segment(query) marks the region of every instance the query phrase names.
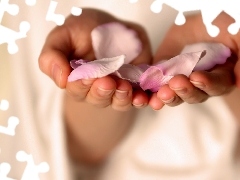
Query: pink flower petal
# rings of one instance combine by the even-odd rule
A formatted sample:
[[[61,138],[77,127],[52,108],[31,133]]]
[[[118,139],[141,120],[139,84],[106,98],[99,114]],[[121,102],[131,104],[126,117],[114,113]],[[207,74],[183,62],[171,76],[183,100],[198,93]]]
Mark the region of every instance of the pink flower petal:
[[[195,43],[197,44],[192,44],[187,46],[183,49],[181,53],[193,52],[197,50],[198,51],[206,50],[206,55],[199,61],[194,69],[194,71],[201,70],[208,70],[212,68],[217,64],[224,64],[226,61],[229,56],[230,58],[231,52],[231,50],[227,47],[224,45],[220,43]]]
[[[161,63],[156,64],[155,66],[160,68],[163,72],[164,75],[168,75],[173,76],[179,74],[183,74],[187,76],[189,76],[196,65],[200,60],[200,59],[206,55],[206,51],[200,51],[198,52],[193,52],[189,53],[181,54]]]
[[[90,61],[81,59],[79,60],[71,60],[70,62],[70,66],[74,69],[75,69],[83,64],[87,63],[88,62]]]
[[[119,56],[111,58],[106,58],[98,60],[88,62],[83,64],[72,71],[67,80],[71,82],[74,81],[81,79],[98,78],[106,76],[114,72],[120,68],[124,63],[125,55],[120,55],[122,56]]]
[[[137,66],[129,64],[124,64],[113,74],[122,79],[124,79],[130,81],[132,83],[139,83],[140,76],[141,76],[144,71],[144,70]]]
[[[193,44],[185,47],[180,55],[160,63],[153,66],[145,65],[136,66],[128,64],[135,58],[138,56],[141,51],[141,41],[139,40],[135,31],[131,30],[119,23],[114,22],[99,26],[92,31],[92,43],[95,54],[98,60],[93,61],[79,60],[74,60],[70,62],[72,68],[74,69],[67,80],[74,81],[79,79],[98,78],[106,76],[110,74],[116,75],[120,78],[125,79],[133,83],[133,85],[140,84],[140,87],[144,90],[150,90],[154,92],[158,91],[160,87],[168,83],[171,78],[178,74],[182,74],[189,76],[193,70],[208,70],[217,64],[223,64],[231,54],[231,50],[222,44],[216,43],[203,43]]]
[[[140,81],[140,85],[143,90],[147,90],[148,89],[154,92],[158,91],[161,86],[168,83],[170,79],[174,76],[178,74],[183,74],[187,76],[189,76],[197,63],[206,53],[205,51],[200,51],[202,52],[188,53],[179,55],[174,57],[167,61],[165,61],[149,68],[142,74],[139,81]]]
[[[146,71],[144,73],[140,78],[140,87],[144,90],[149,90],[153,92],[157,92],[161,86],[168,83],[168,81],[174,76],[167,75],[163,75],[163,72],[159,67],[153,66]]]
[[[99,26],[94,29],[93,30],[91,34],[92,38],[92,43],[95,55],[97,59],[108,58],[118,56],[123,54],[126,55],[125,63],[129,63],[141,53],[142,47],[141,42],[137,35],[135,31],[131,29],[128,29],[127,27],[120,23],[114,22],[105,24]]]

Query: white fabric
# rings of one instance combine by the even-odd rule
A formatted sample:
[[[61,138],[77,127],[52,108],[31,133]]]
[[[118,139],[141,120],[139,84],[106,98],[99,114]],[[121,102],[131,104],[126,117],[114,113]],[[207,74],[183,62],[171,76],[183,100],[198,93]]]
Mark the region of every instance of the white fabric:
[[[236,128],[235,120],[221,98],[212,98],[205,103],[197,105],[190,105],[184,104],[174,108],[165,107],[162,111],[155,112],[148,108],[139,111],[136,123],[132,130],[113,152],[107,162],[99,169],[98,174],[94,173],[94,179],[109,180],[150,180],[157,179],[172,180],[205,179],[209,180],[218,179],[230,180],[237,179],[236,167],[233,160],[233,153],[236,142]],[[50,1],[40,1],[33,7],[26,7],[23,1],[17,2],[21,9],[20,14],[15,17],[8,17],[11,21],[11,27],[16,26],[23,20],[28,20],[31,24],[31,29],[26,39],[18,40],[19,52],[14,55],[9,55],[3,59],[2,53],[7,50],[1,47],[1,57],[0,62],[7,61],[10,67],[9,74],[5,77],[9,91],[4,90],[0,98],[9,100],[10,106],[7,111],[0,111],[0,126],[6,126],[8,117],[15,116],[19,118],[20,123],[17,127],[15,137],[0,134],[0,163],[5,162],[9,163],[11,167],[8,177],[18,179],[22,177],[26,164],[16,160],[16,153],[21,150],[33,155],[36,165],[44,161],[50,165],[50,171],[39,175],[40,179],[49,180],[73,180],[72,168],[69,163],[66,151],[64,127],[62,115],[62,91],[57,88],[50,79],[39,71],[37,59],[47,33],[56,25],[52,22],[46,22],[45,17]],[[155,14],[150,11],[151,0],[147,2],[142,0],[133,5],[126,1],[88,0],[80,2],[59,1],[58,13],[67,15],[73,5],[84,7],[97,7],[113,13],[119,17],[137,22],[143,25],[149,34],[154,52],[162,39],[170,24],[174,22],[177,12],[165,5],[161,14]]]
[[[226,108],[222,103],[221,99],[217,98],[213,98],[206,103],[199,105],[189,105],[185,104],[174,108],[165,107],[160,113],[152,111],[151,109],[146,109],[138,115],[138,120],[134,128],[122,144],[116,150],[101,173],[100,179],[114,179],[118,180],[125,179],[151,180],[158,179],[170,180],[193,179],[217,179],[221,180],[228,179],[237,179],[232,156],[235,145],[235,133],[233,133],[235,126],[233,120],[227,111],[218,111],[218,113],[213,113],[216,109],[215,105],[220,109]]]
[[[23,173],[27,164],[26,162],[20,162],[16,160],[16,155],[18,151],[24,151],[28,154],[32,154],[35,164],[38,165],[42,162],[47,162],[50,167],[49,173],[40,173],[39,175],[40,179],[49,180],[53,180],[57,179],[61,180],[72,179],[71,174],[68,169],[68,164],[65,145],[65,135],[62,120],[62,93],[49,78],[40,71],[38,67],[38,57],[46,36],[48,33],[55,25],[54,23],[46,23],[45,18],[45,10],[47,10],[48,2],[37,1],[37,5],[33,7],[27,7],[23,1],[16,4],[20,6],[20,13],[15,17],[10,17],[7,20],[6,26],[17,29],[21,21],[26,20],[30,22],[31,28],[28,33],[27,38],[17,41],[19,48],[19,52],[13,55],[6,54],[6,59],[1,59],[1,61],[8,61],[10,68],[10,77],[6,76],[7,81],[11,81],[8,84],[8,101],[11,103],[9,109],[3,113],[5,118],[1,120],[1,125],[6,126],[8,117],[15,116],[19,118],[20,122],[16,129],[16,135],[12,137],[4,134],[0,134],[0,146],[1,150],[0,157],[0,163],[5,162],[11,164],[11,169],[8,175],[9,178],[19,179],[23,178]],[[2,52],[6,53],[4,48]]]

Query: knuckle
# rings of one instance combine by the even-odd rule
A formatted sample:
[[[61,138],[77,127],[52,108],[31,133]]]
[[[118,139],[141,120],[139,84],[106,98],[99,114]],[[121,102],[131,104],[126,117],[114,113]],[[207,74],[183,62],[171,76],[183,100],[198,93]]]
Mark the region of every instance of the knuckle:
[[[115,96],[113,96],[112,101],[112,105],[111,105],[114,110],[121,111],[128,111],[132,106],[132,96],[128,94],[128,96],[122,99],[120,99]]]
[[[88,101],[88,102],[98,108],[107,108],[111,103],[111,101],[107,101],[103,102],[102,101],[92,100],[93,101]]]
[[[200,90],[196,88],[194,88],[189,90],[183,95],[179,96],[183,101],[188,103],[189,104],[193,104],[198,103],[202,101],[202,98],[206,96],[205,93]]]
[[[204,92],[205,92],[210,96],[218,96],[222,95],[227,91],[227,87],[223,86],[215,87],[211,86],[207,88]]]
[[[112,108],[115,110],[123,112],[129,111],[132,107],[132,106],[129,102],[127,105],[121,106],[113,104],[112,103]]]
[[[208,96],[204,94],[198,94],[200,95],[195,94],[197,95],[193,95],[187,98],[183,99],[185,103],[186,102],[189,104],[194,104],[201,103],[207,100]]]
[[[86,97],[86,101],[90,104],[91,104],[96,107],[100,108],[104,108],[108,107],[111,103],[111,101],[112,103],[111,98],[105,98],[107,97],[102,98],[104,97],[95,96],[90,92]]]
[[[229,79],[227,75],[224,75],[224,77],[220,75],[216,75],[218,74],[214,75],[213,79],[206,81],[206,88],[204,90],[208,95],[213,96],[219,96],[224,94],[230,91],[231,91],[232,85],[233,87],[232,82],[230,77]]]
[[[201,102],[199,99],[195,98],[191,98],[189,99],[184,99],[184,103],[185,102],[189,104],[196,104]]]

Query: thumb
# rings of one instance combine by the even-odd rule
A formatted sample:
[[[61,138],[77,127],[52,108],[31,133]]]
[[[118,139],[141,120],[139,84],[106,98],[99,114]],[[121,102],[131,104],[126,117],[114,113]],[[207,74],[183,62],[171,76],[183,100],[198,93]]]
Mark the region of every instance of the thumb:
[[[42,72],[49,76],[56,84],[57,86],[61,88],[65,88],[66,87],[67,79],[71,71],[70,65],[69,65],[68,61],[65,56],[62,52],[58,50],[49,49],[46,51],[44,51],[40,54],[39,59],[39,66]]]
[[[70,47],[71,43],[67,35],[66,29],[62,26],[56,28],[52,30],[46,39],[46,41],[43,48],[38,60],[39,66],[42,72],[49,76],[56,84],[57,86],[61,88],[65,88],[66,86],[68,75],[70,74],[71,70],[68,59],[66,58],[69,56],[71,49]]]

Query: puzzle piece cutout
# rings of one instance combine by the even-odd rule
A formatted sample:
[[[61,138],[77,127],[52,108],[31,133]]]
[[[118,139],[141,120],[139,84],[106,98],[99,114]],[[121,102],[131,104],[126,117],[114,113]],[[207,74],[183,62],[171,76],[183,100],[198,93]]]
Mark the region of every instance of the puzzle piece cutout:
[[[58,3],[58,2],[51,0],[48,9],[46,16],[46,21],[50,21],[54,22],[59,26],[63,25],[65,21],[65,17],[61,14],[56,14],[55,11],[57,7]],[[78,16],[82,14],[82,9],[78,7],[73,6],[71,9],[71,14],[75,16]]]
[[[3,99],[0,101],[0,110],[4,111],[8,110],[9,106],[9,102],[7,100]]]
[[[16,180],[8,177],[7,176],[9,172],[10,172],[11,168],[10,164],[4,162],[0,164],[0,179],[3,180]]]
[[[34,6],[36,4],[36,0],[25,0],[25,3],[29,6]]]
[[[151,5],[151,10],[155,13],[159,13],[162,9],[162,5],[165,4],[173,8],[178,11],[178,13],[175,20],[175,24],[177,25],[181,25],[185,23],[186,19],[183,13],[188,11],[192,11],[201,10],[203,21],[209,35],[213,37],[216,37],[219,33],[220,31],[218,27],[212,24],[212,23],[217,16],[223,11],[225,12],[232,17],[235,21],[235,23],[229,25],[228,30],[229,33],[233,35],[237,34],[240,28],[240,12],[239,14],[240,1],[234,0],[210,0],[212,1],[204,0],[182,0],[180,4],[179,2],[178,4],[176,0],[155,0]]]
[[[229,25],[228,28],[228,32],[233,35],[236,35],[238,32],[240,28],[240,8],[239,10],[240,5],[240,1],[234,0],[230,0],[224,3],[222,3],[222,7],[224,7],[224,12],[225,12],[235,20],[235,22]]]
[[[28,32],[30,28],[30,24],[26,21],[22,21],[19,26],[19,32],[14,31],[0,24],[0,44],[7,43],[8,45],[8,52],[11,54],[15,54],[18,50],[18,46],[17,46],[15,41],[19,39],[25,38],[27,33]],[[2,19],[5,12],[7,12],[11,15],[17,15],[19,12],[19,7],[15,4],[9,4],[9,0],[1,0],[0,3],[0,23],[2,22]],[[26,0],[26,3],[30,4],[34,4],[32,3],[36,0]]]
[[[0,24],[2,21],[2,17],[3,19],[4,12],[8,12],[9,14],[14,16],[18,14],[19,12],[19,7],[15,4],[11,4],[7,3],[10,1],[8,0],[1,0],[0,3]]]
[[[137,3],[139,1],[137,0],[129,0],[130,3]]]
[[[21,162],[27,162],[27,164],[23,174],[21,180],[39,180],[39,173],[45,173],[49,171],[49,165],[45,162],[40,163],[39,165],[35,165],[33,158],[34,157],[30,154],[27,154],[27,153],[23,151],[18,151],[16,155],[16,159]]]
[[[58,2],[54,1],[50,1],[50,3],[46,16],[46,21],[52,21],[56,23],[56,24],[60,26],[64,24],[65,18],[63,15],[59,14],[55,14],[55,11],[58,4]]]
[[[80,16],[82,13],[82,9],[78,7],[75,7],[75,6],[71,8],[71,14],[75,16]]]
[[[7,134],[5,135],[13,136],[15,135],[15,131],[16,127],[19,123],[19,119],[17,117],[11,116],[8,120],[8,126],[6,127],[0,126],[0,133]]]

